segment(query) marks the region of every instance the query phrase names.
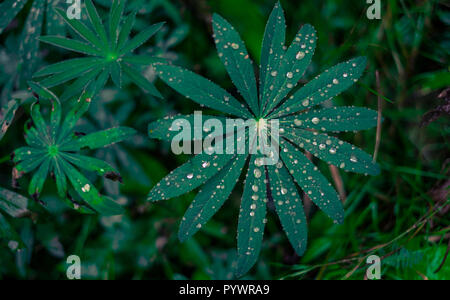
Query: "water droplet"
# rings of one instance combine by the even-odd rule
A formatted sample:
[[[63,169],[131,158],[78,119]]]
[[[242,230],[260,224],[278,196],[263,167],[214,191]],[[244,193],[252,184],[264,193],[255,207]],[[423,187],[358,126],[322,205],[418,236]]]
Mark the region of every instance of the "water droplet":
[[[252,204],[250,207],[250,209],[255,210],[256,208],[256,204]]]
[[[252,195],[252,199],[255,200],[255,201],[259,199],[259,196],[255,194],[256,195]]]
[[[333,79],[333,84],[337,84],[335,85],[339,84],[339,83],[338,79]]]
[[[253,184],[252,189],[254,192],[258,192],[259,189],[258,186],[254,185]]]
[[[287,191],[288,192],[286,188],[281,188],[281,194],[285,195],[286,193],[287,195]]]
[[[350,161],[354,163],[357,163],[358,162],[357,158],[353,155],[350,157]]]
[[[276,77],[278,73],[277,71],[272,71],[271,74],[271,76]]]
[[[194,175],[191,173],[187,175],[188,180],[189,179],[192,179]]]
[[[255,169],[254,172],[255,179],[256,178],[260,178],[262,175],[261,171],[259,169]]]
[[[313,124],[317,125],[319,122],[320,121],[319,118],[315,117],[313,118],[311,119],[313,120],[311,120]]]
[[[302,104],[303,106],[307,107],[309,104],[309,100],[307,99],[303,101]]]
[[[261,230],[257,227],[255,227],[254,230],[255,233],[259,232]]]
[[[320,150],[324,150],[326,147],[326,145],[324,144],[320,144],[319,147]]]
[[[287,78],[292,79],[293,77],[293,73],[291,72],[289,72],[286,74]]]
[[[236,50],[239,49],[239,45],[235,43],[233,43],[232,42],[231,47]]]
[[[210,166],[210,162],[204,162],[202,165],[203,168],[206,168]]]
[[[90,186],[91,185],[87,184],[86,185],[82,187],[82,191],[85,193],[89,192],[90,190]]]
[[[302,121],[297,119],[295,119],[294,122],[296,126],[301,126],[302,125]]]
[[[296,59],[299,60],[303,59],[305,57],[305,53],[303,51],[299,51],[296,56]]]
[[[332,148],[329,150],[330,155],[331,154],[336,154],[336,149]]]

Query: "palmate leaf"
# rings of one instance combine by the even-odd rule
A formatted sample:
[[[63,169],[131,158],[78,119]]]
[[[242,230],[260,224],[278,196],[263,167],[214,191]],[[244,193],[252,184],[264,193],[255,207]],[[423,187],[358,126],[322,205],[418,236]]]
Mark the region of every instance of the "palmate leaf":
[[[107,146],[129,138],[136,134],[136,130],[125,127],[118,127],[78,137],[74,133],[74,128],[77,122],[87,110],[90,102],[86,95],[82,95],[76,104],[62,120],[60,102],[58,98],[48,90],[38,84],[30,82],[30,86],[39,97],[39,103],[33,103],[31,110],[32,123],[27,123],[25,133],[29,147],[23,147],[16,150],[13,155],[13,159],[16,164],[16,168],[19,173],[27,173],[36,170],[29,184],[28,193],[37,199],[41,194],[48,175],[52,173],[55,178],[58,194],[63,198],[67,197],[68,187],[66,183],[70,182],[74,190],[84,202],[85,207],[73,206],[83,212],[92,209],[104,215],[119,214],[123,211],[120,206],[109,198],[102,196],[94,185],[82,174],[75,167],[94,172],[109,179],[122,181],[120,175],[114,168],[104,161],[75,153],[82,148],[89,148],[94,149]],[[48,122],[41,112],[41,106],[46,100],[50,100],[52,107]]]
[[[305,252],[307,243],[307,222],[298,188],[336,223],[344,222],[344,209],[337,193],[329,181],[299,148],[304,149],[329,164],[335,165],[347,171],[373,175],[377,175],[380,171],[371,156],[354,146],[321,132],[355,131],[374,127],[378,120],[378,113],[367,108],[347,107],[315,108],[321,103],[334,97],[348,88],[363,74],[367,59],[359,57],[333,67],[295,91],[296,86],[310,63],[315,50],[317,36],[313,26],[307,25],[302,26],[289,48],[285,47],[285,20],[281,5],[277,2],[267,24],[262,47],[259,94],[255,102],[254,76],[252,64],[242,41],[232,26],[216,14],[213,20],[214,37],[220,58],[224,64],[233,82],[243,98],[241,103],[226,91],[207,79],[176,66],[158,65],[156,69],[161,79],[181,94],[200,104],[243,119],[256,121],[259,135],[268,132],[280,149],[280,160],[273,165],[264,166],[261,154],[246,152],[250,156],[238,223],[238,257],[236,274],[241,277],[255,264],[260,251],[266,219],[266,202],[273,200],[280,221],[292,246],[300,256]],[[200,229],[222,205],[238,181],[244,165],[239,155],[219,154],[211,157],[221,161],[212,172],[206,173],[200,166],[204,163],[209,166],[204,154],[199,154],[189,162],[172,172],[153,188],[149,195],[149,200],[169,199],[183,194],[203,185],[181,222],[179,237],[183,242]],[[183,125],[176,123],[183,119],[192,125],[191,132],[197,131],[197,138],[203,140],[208,136],[201,124],[196,123],[194,115],[183,116],[179,115],[160,120],[149,125],[149,136],[160,140],[185,143],[193,139],[191,135],[187,137],[178,135]],[[271,120],[281,121],[278,134],[272,126]],[[232,119],[216,118],[223,124]],[[259,152],[264,149],[258,135]],[[229,140],[231,132],[222,133]],[[205,120],[212,120],[215,116],[205,116]]]
[[[159,23],[151,26],[129,39],[134,22],[135,12],[126,17],[123,16],[125,0],[114,0],[108,18],[108,31],[105,27],[96,9],[91,0],[87,0],[84,8],[89,18],[84,21],[73,19],[69,19],[63,10],[57,10],[58,14],[73,30],[81,39],[71,39],[59,36],[46,36],[40,37],[41,41],[64,49],[94,57],[83,59],[72,59],[68,61],[48,66],[34,74],[35,79],[39,78],[41,84],[49,88],[56,86],[75,79],[68,91],[63,95],[62,100],[66,100],[74,96],[76,89],[84,89],[89,86],[94,87],[93,98],[98,94],[94,91],[100,91],[106,84],[109,76],[117,87],[121,88],[125,80],[133,82],[147,92],[156,97],[163,98],[151,82],[142,75],[140,71],[135,65],[150,65],[161,62],[161,59],[149,59],[135,58],[140,63],[134,63],[133,51],[147,41],[162,27],[164,23]]]

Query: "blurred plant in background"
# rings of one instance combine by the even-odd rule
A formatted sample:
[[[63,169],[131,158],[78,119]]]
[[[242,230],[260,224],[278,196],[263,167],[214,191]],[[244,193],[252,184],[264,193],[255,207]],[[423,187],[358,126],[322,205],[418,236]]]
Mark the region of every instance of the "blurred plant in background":
[[[311,206],[307,210],[310,246],[302,258],[298,258],[279,229],[276,219],[269,218],[258,265],[244,278],[261,279],[291,278],[298,279],[363,279],[366,271],[365,258],[373,253],[382,257],[382,279],[428,279],[450,278],[448,260],[444,262],[450,238],[449,197],[449,121],[445,114],[425,126],[420,127],[423,116],[444,104],[445,98],[438,97],[450,84],[449,66],[450,32],[444,29],[450,26],[449,4],[443,1],[382,0],[381,20],[367,20],[365,1],[336,0],[332,1],[282,1],[288,25],[287,40],[293,39],[298,28],[293,25],[313,23],[319,37],[316,53],[303,83],[322,71],[322,67],[359,55],[368,56],[368,69],[363,79],[352,91],[336,98],[333,104],[363,106],[382,111],[384,119],[380,136],[374,131],[344,134],[343,139],[365,149],[379,148],[377,158],[382,170],[381,176],[361,179],[358,175],[330,170],[325,164],[319,167],[345,198],[346,217],[343,225],[333,226],[324,214]],[[29,112],[28,104],[35,98],[25,89],[27,77],[19,76],[19,85],[10,84],[21,58],[19,48],[23,40],[21,34],[33,3],[29,1],[0,35],[0,90],[10,90],[2,100],[2,107],[15,98],[20,102],[13,121],[0,143],[0,188],[0,227],[0,278],[65,278],[65,256],[78,254],[82,261],[84,278],[229,279],[236,258],[234,250],[237,222],[228,222],[236,219],[242,190],[232,194],[229,202],[196,236],[179,245],[176,235],[178,221],[194,197],[195,192],[158,205],[145,203],[148,186],[157,183],[170,170],[188,160],[170,153],[168,144],[151,142],[144,138],[147,124],[170,113],[188,113],[199,107],[156,81],[152,68],[145,69],[143,75],[157,86],[166,100],[161,103],[137,89],[128,86],[120,90],[109,83],[80,126],[82,132],[96,131],[118,125],[133,127],[141,133],[129,142],[95,153],[122,171],[124,185],[106,188],[101,191],[126,207],[126,214],[118,216],[79,215],[56,197],[56,185],[50,181],[40,199],[47,204],[44,208],[30,199],[13,204],[1,193],[5,190],[26,196],[25,190],[11,187],[13,165],[9,154],[23,143],[23,126]],[[138,54],[164,57],[217,82],[236,95],[235,90],[223,67],[210,38],[212,12],[219,13],[232,23],[246,41],[249,53],[258,63],[265,23],[275,1],[227,0],[214,1],[202,0],[129,0],[126,12],[139,8],[135,26],[136,32],[161,21],[168,22],[151,42],[141,47]],[[68,53],[41,43],[34,70],[68,58]],[[95,0],[101,16],[106,17],[110,1]],[[24,246],[12,243],[4,228],[14,229]],[[55,93],[59,96],[64,90],[57,86]],[[96,177],[87,178],[102,186]],[[64,37],[66,28],[58,34]],[[380,74],[377,85],[376,70]]]

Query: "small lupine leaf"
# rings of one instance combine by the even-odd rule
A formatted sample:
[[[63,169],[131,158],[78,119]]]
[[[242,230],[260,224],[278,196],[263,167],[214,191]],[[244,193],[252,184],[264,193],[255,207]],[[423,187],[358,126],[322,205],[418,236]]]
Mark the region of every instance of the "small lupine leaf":
[[[36,129],[42,140],[47,142],[51,140],[50,139],[47,126],[43,117],[40,111],[40,104],[36,102],[32,104],[31,111],[31,115],[33,122],[33,124]]]
[[[130,67],[123,63],[121,63],[122,70],[123,70],[126,75],[127,76],[136,84],[144,90],[151,94],[152,95],[159,98],[163,98],[162,96],[153,84],[146,78],[140,74],[140,72],[135,69]]]
[[[112,43],[111,46],[115,47],[116,46],[119,34],[119,28],[120,20],[121,20],[124,9],[125,4],[126,0],[113,0],[113,4],[111,7],[110,11],[109,20],[110,38]]]
[[[37,171],[33,176],[31,181],[29,185],[28,193],[34,197],[38,198],[42,190],[49,171],[50,165],[50,160],[46,159],[42,163]]]
[[[39,134],[35,127],[31,127],[32,123],[33,122],[29,121],[25,124],[24,129],[24,134],[26,142],[29,146],[35,147],[38,148],[45,147],[46,145],[45,141]]]
[[[159,74],[160,78],[179,93],[200,104],[220,111],[247,119],[253,117],[244,105],[239,103],[234,97],[222,88],[201,76],[189,71],[176,66],[162,65],[157,65],[156,68]]]
[[[259,110],[258,103],[258,95],[255,76],[253,63],[249,56],[244,43],[232,25],[230,25],[227,21],[217,14],[214,14],[213,19],[213,28],[215,35],[215,40],[220,59],[221,59],[230,77],[240,93],[247,103],[254,114],[257,114]]]
[[[114,63],[110,64],[110,71],[111,77],[115,85],[119,88],[123,87],[122,86],[122,73],[121,64],[117,63]]]
[[[162,22],[150,26],[143,31],[139,33],[128,42],[119,50],[119,54],[122,55],[126,54],[131,52],[140,46],[153,36],[156,32],[158,32],[165,23],[166,22]]]
[[[121,49],[126,43],[127,42],[130,35],[135,22],[136,12],[137,11],[135,11],[130,14],[127,17],[120,31],[120,32],[117,45],[117,49]]]
[[[66,38],[58,36],[40,36],[39,40],[46,43],[59,47],[72,51],[88,55],[97,56],[102,56],[102,52],[90,45],[77,40],[71,39]]]
[[[152,201],[167,200],[182,195],[191,191],[198,187],[208,180],[220,171],[229,161],[236,156],[228,154],[218,155],[210,155],[206,153],[202,153],[193,157],[191,160],[174,170],[157,184],[150,192],[147,199]]]
[[[3,31],[11,22],[23,7],[24,7],[28,0],[5,0],[5,2],[1,3],[0,6],[0,35]]]
[[[102,23],[102,21],[96,9],[91,0],[86,0],[85,3],[89,18],[91,24],[95,30],[96,33],[99,37],[105,47],[108,45],[108,41],[105,28]]]
[[[269,95],[265,98],[269,100],[266,104],[264,112],[268,113],[280,103],[298,83],[304,74],[310,63],[316,47],[317,35],[313,26],[306,24],[300,29],[291,45],[284,55],[282,59],[279,60],[280,64],[279,68],[276,70],[271,70],[271,76],[275,77],[273,83],[269,88]]]
[[[295,94],[272,113],[269,115],[272,117],[280,117],[288,114],[292,114],[305,109],[315,106],[340,94],[354,84],[360,77],[362,75],[365,68],[367,59],[364,57],[358,57],[335,66],[324,72],[298,90]]]
[[[271,196],[275,204],[276,210],[284,230],[292,246],[298,255],[302,256],[306,250],[307,242],[307,220],[303,209],[303,205],[295,184],[291,176],[280,161],[276,166],[267,166]]]
[[[105,130],[92,133],[69,142],[65,144],[61,145],[61,151],[75,151],[84,148],[96,149],[109,146],[122,141],[129,138],[133,137],[137,133],[134,129],[127,127],[116,127]]]
[[[88,85],[99,76],[100,72],[104,71],[104,66],[100,65],[100,66],[94,68],[86,73],[82,76],[77,79],[66,88],[60,98],[60,100],[64,102],[71,98],[79,95],[80,90],[85,90]],[[106,77],[105,81],[105,83],[107,79]]]
[[[195,140],[195,132],[199,131],[198,132],[201,140],[202,140],[211,133],[205,130],[204,123],[210,120],[217,120],[221,122],[224,129],[226,129],[226,117],[215,116],[201,115],[202,121],[200,122],[195,122],[195,115],[194,114],[190,115],[179,115],[169,116],[154,122],[149,125],[148,129],[150,138],[162,140],[167,141],[173,141],[176,137],[182,130],[183,124],[189,124],[191,128],[190,139],[188,140]],[[226,134],[222,132],[216,136],[222,136]]]
[[[54,87],[78,77],[84,76],[84,74],[88,73],[97,67],[101,66],[104,63],[100,62],[94,62],[96,63],[82,65],[76,68],[67,69],[67,71],[60,73],[55,74],[47,78],[40,81],[40,84],[49,88]]]
[[[13,121],[16,112],[19,107],[19,102],[15,100],[10,100],[0,111],[0,140],[3,138]]]
[[[52,169],[54,173],[58,193],[61,198],[66,198],[67,188],[67,179],[65,174],[63,170],[62,169],[62,163],[60,162],[60,158],[54,158],[52,161]]]
[[[206,224],[209,220],[222,206],[233,190],[236,184],[239,180],[240,175],[247,159],[247,155],[237,155],[235,159],[231,161],[217,174],[205,183],[204,187],[197,195],[186,212],[180,225],[180,229],[178,235],[180,241],[184,241],[199,231],[202,226]]]
[[[16,164],[20,161],[31,160],[35,160],[38,158],[42,157],[46,152],[43,150],[30,147],[22,147],[17,149],[16,149],[13,154],[13,160]]]
[[[264,103],[268,101],[267,97],[269,96],[269,88],[273,83],[275,77],[271,76],[271,72],[279,69],[280,61],[284,54],[285,39],[286,31],[285,17],[280,2],[277,2],[270,16],[265,30],[262,47],[261,57],[260,80],[260,101],[261,101],[259,114],[260,112],[261,114]]]
[[[4,189],[0,187],[0,210],[4,212],[12,217],[19,217],[23,215],[28,212],[27,206],[28,204],[28,199],[17,193]]]
[[[117,215],[122,213],[122,209],[118,204],[106,197],[103,197],[87,178],[85,177],[79,172],[70,164],[64,161],[65,160],[60,160],[64,171],[75,190],[84,201],[91,207],[99,213],[103,215]]]
[[[96,57],[86,57],[84,58],[80,58],[70,59],[50,65],[43,68],[34,74],[33,77],[39,77],[57,74],[61,73],[65,73],[71,70],[76,69],[82,68],[86,66],[92,66],[100,64],[104,60]]]
[[[34,159],[26,159],[17,164],[15,167],[18,172],[21,172],[28,173],[34,170],[38,167],[39,167],[42,162],[46,159],[45,154],[47,153],[44,153],[38,157]]]
[[[310,110],[304,113],[296,115],[280,118],[280,124],[285,126],[298,127],[319,130],[337,132],[346,131],[365,130],[377,126],[378,113],[376,111],[362,107],[332,107],[328,108],[324,108],[315,110]]]
[[[45,1],[34,1],[30,12],[28,16],[22,33],[21,44],[19,50],[19,55],[21,58],[20,64],[22,64],[23,71],[22,76],[26,79],[30,78],[36,61],[39,56],[35,54],[38,52],[39,44],[39,40],[37,39],[41,34],[45,8]]]
[[[14,250],[22,249],[25,247],[18,234],[8,222],[4,216],[0,213],[0,239],[4,239],[4,240],[8,241],[8,245]]]
[[[96,48],[100,50],[104,47],[103,43],[95,33],[80,21],[76,19],[69,19],[66,12],[59,8],[56,8],[56,12],[76,33],[86,41]]]
[[[289,172],[303,191],[321,210],[338,223],[342,223],[344,219],[344,211],[342,203],[337,193],[327,179],[323,176],[315,165],[297,148],[286,141],[282,140],[280,146],[283,151],[280,152],[281,158]]]
[[[286,133],[286,137],[302,148],[328,163],[336,166],[347,171],[364,174],[377,175],[380,173],[380,169],[371,156],[360,149],[348,143],[342,141],[334,137],[297,128],[295,128]]]
[[[265,168],[258,163],[258,156],[252,155],[250,159],[248,171],[246,177],[244,190],[241,202],[239,217],[238,228],[237,247],[238,257],[236,275],[239,277],[245,274],[256,262],[260,252],[266,220],[266,216],[267,190],[265,181],[266,177],[266,173]]]
[[[84,100],[83,101],[83,97],[81,97],[75,106],[66,116],[60,128],[60,131],[57,139],[57,143],[59,144],[64,140],[66,139],[73,129],[78,121],[84,113],[86,113],[89,107],[90,102],[89,98]]]
[[[101,176],[104,176],[109,173],[114,174],[118,174],[117,170],[107,163],[105,161],[90,157],[82,155],[75,154],[69,153],[61,153],[61,156],[69,162],[78,167],[85,170],[95,172]]]
[[[167,63],[167,60],[163,58],[143,55],[133,55],[131,56],[124,56],[122,59],[124,62],[137,65],[147,65],[145,66],[156,64],[162,64]]]

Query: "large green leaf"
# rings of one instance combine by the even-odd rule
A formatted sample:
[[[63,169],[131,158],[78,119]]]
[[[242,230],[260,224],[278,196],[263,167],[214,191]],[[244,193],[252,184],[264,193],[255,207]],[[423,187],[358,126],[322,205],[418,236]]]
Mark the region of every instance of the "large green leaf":
[[[327,135],[296,128],[286,134],[286,137],[315,156],[331,164],[347,171],[364,174],[377,175],[380,173],[380,169],[371,156],[360,149],[350,144],[328,135]]]
[[[244,43],[232,25],[230,25],[227,21],[217,14],[214,14],[213,19],[213,26],[215,41],[220,58],[225,66],[235,86],[246,101],[254,114],[258,114],[259,109],[258,102],[258,96],[255,76],[253,63],[250,58]]]
[[[191,191],[200,186],[224,168],[229,161],[235,157],[235,155],[226,154],[218,155],[214,154],[210,155],[206,153],[201,153],[192,158],[191,160],[173,171],[159,182],[151,191],[148,196],[148,200],[154,201],[165,200],[179,196]]]
[[[284,12],[279,2],[277,2],[270,16],[265,30],[262,47],[261,56],[260,79],[260,110],[258,114],[260,114],[265,103],[269,100],[270,92],[270,88],[273,84],[275,77],[271,75],[273,71],[278,71],[280,64],[285,52],[284,48],[285,44],[286,26]]]
[[[291,244],[299,256],[302,256],[306,250],[307,242],[307,222],[302,203],[301,198],[298,193],[295,183],[281,161],[276,166],[268,166],[268,173],[271,196],[275,204],[276,210],[284,230]]]
[[[338,95],[347,89],[359,79],[365,68],[367,59],[364,57],[358,57],[335,66],[324,72],[298,90],[295,94],[272,113],[269,115],[272,117],[280,117],[288,114],[292,114],[319,104]]]
[[[210,81],[192,72],[176,66],[158,65],[156,68],[159,74],[160,78],[179,93],[200,104],[226,113],[245,118],[251,118],[252,116],[245,107],[244,105],[239,103],[233,96],[223,89]]]
[[[361,107],[332,107],[330,108],[326,108],[314,110],[310,110],[306,112],[286,117],[280,118],[280,124],[285,126],[305,128],[326,131],[338,132],[343,131],[351,131],[368,129],[377,126],[378,114],[376,111]]]
[[[266,176],[265,168],[258,163],[260,158],[255,155],[251,155],[248,171],[246,177],[244,190],[241,202],[241,206],[239,216],[238,231],[237,246],[238,258],[236,274],[239,277],[245,274],[256,262],[260,252],[266,220],[266,204],[268,200],[265,180]]]
[[[236,184],[239,180],[240,175],[247,159],[247,155],[237,155],[236,158],[229,162],[222,170],[209,180],[205,184],[204,188],[198,193],[186,212],[181,222],[178,236],[181,241],[184,241],[196,233],[202,226],[206,224],[211,217],[218,211],[229,196],[233,190]]]
[[[281,140],[280,147],[282,151],[280,153],[282,161],[289,172],[306,195],[322,210],[331,218],[337,222],[342,224],[344,217],[344,211],[342,203],[337,193],[327,179],[323,176],[315,165],[297,148],[288,142]]]
[[[303,76],[310,63],[315,50],[317,35],[315,29],[311,25],[307,24],[300,29],[291,45],[285,53],[282,59],[279,60],[280,64],[278,69],[271,71],[271,76],[275,77],[271,86],[269,86],[269,95],[265,98],[269,101],[265,104],[264,112],[268,113],[279,104],[298,83]]]

